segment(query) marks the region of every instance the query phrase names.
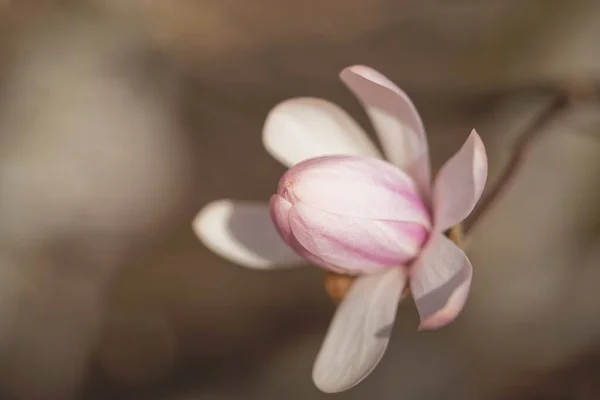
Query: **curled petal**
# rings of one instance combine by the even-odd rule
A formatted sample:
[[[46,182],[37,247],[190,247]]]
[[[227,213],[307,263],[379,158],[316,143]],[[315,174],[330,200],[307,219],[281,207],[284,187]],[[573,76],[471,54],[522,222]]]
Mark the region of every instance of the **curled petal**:
[[[193,222],[193,229],[202,242],[215,253],[233,262],[250,268],[261,269],[270,269],[284,267],[292,267],[303,263],[302,258],[294,253],[284,242],[280,237],[273,224],[267,204],[242,202],[236,202],[224,199],[213,202],[205,206],[196,217]]]
[[[288,170],[280,181],[279,192],[293,203],[299,201],[321,210],[351,217],[388,220],[418,223],[430,227],[431,220],[428,209],[421,199],[413,180],[406,174],[394,166],[384,161],[365,157],[341,156],[328,156],[305,161]]]
[[[342,270],[331,265],[315,255],[311,253],[299,243],[292,233],[290,223],[290,212],[292,205],[285,199],[277,195],[272,195],[270,202],[271,217],[280,236],[288,245],[292,249],[300,256],[310,263],[319,266],[338,272],[342,272]]]
[[[290,210],[290,224],[293,235],[307,251],[323,260],[330,265],[338,267],[335,272],[341,268],[348,274],[369,273],[382,269],[401,266],[413,260],[418,253],[422,244],[425,240],[428,232],[426,228],[418,224],[347,217],[318,210],[299,202]]]
[[[387,347],[396,316],[397,309],[406,280],[402,269],[393,269],[377,274],[363,276],[356,280],[337,309],[313,368],[313,379],[317,387],[322,391],[328,393],[340,392],[348,389],[360,382],[374,369],[381,359]]]
[[[468,295],[472,277],[472,266],[464,252],[449,239],[441,233],[434,233],[413,266],[410,286],[421,320],[420,329],[437,329],[453,321],[463,308]]]
[[[307,159],[320,156],[337,154],[356,155],[362,155],[381,158],[379,151],[360,127],[346,112],[336,105],[323,99],[313,98],[297,98],[282,102],[269,113],[263,129],[263,143],[268,152],[277,160],[288,167]]]
[[[291,203],[282,197],[277,195],[272,195],[270,202],[270,208],[271,218],[274,224],[276,229],[283,240],[287,243],[291,242],[292,234],[289,219],[289,213],[292,207]]]
[[[424,195],[429,197],[431,182],[428,146],[423,123],[414,105],[407,95],[392,82],[374,69],[364,66],[353,66],[343,70],[340,75],[342,80],[361,102],[365,108],[378,135],[388,159],[413,177]]]
[[[459,223],[470,214],[482,194],[487,177],[488,164],[484,144],[474,129],[459,151],[448,160],[439,172],[436,178],[433,191],[433,199],[435,226],[438,231],[443,231]]]

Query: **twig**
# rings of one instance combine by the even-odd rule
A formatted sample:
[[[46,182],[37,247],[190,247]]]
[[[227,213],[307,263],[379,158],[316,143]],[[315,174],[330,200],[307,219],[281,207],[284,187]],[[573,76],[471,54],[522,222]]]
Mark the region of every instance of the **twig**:
[[[468,233],[471,229],[493,205],[514,179],[521,167],[535,139],[543,132],[545,127],[561,113],[569,104],[569,100],[570,96],[565,92],[558,92],[549,104],[547,108],[540,113],[530,125],[526,127],[524,131],[518,138],[506,167],[494,186],[483,199],[473,212],[470,218],[464,222],[464,232]]]

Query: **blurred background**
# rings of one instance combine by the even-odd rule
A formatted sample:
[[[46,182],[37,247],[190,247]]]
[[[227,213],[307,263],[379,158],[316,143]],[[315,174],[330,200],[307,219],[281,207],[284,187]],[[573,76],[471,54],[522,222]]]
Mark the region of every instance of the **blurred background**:
[[[439,167],[476,127],[487,145],[490,166],[487,195],[502,181],[504,186],[470,231],[467,251],[476,269],[471,297],[461,318],[443,331],[416,333],[418,317],[411,302],[403,303],[390,347],[380,366],[359,386],[335,397],[342,399],[591,399],[600,397],[600,287],[600,102],[594,95],[600,79],[600,2],[592,0],[305,0],[296,2],[280,0],[5,0],[0,3],[0,393],[2,399],[178,399],[324,399],[311,382],[311,367],[334,309],[323,288],[323,274],[314,268],[262,273],[237,267],[212,254],[194,237],[190,222],[202,205],[217,198],[267,200],[284,169],[261,148],[261,128],[268,110],[286,97],[319,96],[339,103],[370,130],[364,113],[336,76],[345,65],[366,64],[383,72],[412,96],[427,125],[434,166]],[[504,182],[502,175],[518,161],[513,178]],[[566,106],[553,108],[565,95],[570,99]]]

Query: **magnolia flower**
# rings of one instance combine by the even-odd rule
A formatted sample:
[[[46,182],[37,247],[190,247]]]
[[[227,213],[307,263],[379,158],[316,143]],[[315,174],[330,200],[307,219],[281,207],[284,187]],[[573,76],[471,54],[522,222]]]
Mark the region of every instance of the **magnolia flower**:
[[[436,329],[452,321],[462,309],[467,297],[472,277],[472,267],[465,253],[444,235],[445,231],[459,223],[471,213],[483,190],[487,175],[487,162],[484,145],[474,130],[463,146],[441,169],[432,185],[427,141],[421,118],[407,95],[380,73],[362,65],[342,70],[341,79],[363,104],[381,142],[387,161],[353,119],[337,106],[324,100],[312,98],[297,98],[280,103],[268,114],[263,133],[263,141],[268,152],[285,166],[291,167],[282,178],[270,205],[221,200],[208,204],[194,220],[194,231],[211,250],[232,261],[256,269],[271,269],[295,266],[304,260],[332,271],[358,276],[336,311],[313,369],[313,379],[317,387],[324,392],[339,392],[354,386],[369,374],[384,354],[404,289],[408,284],[421,319],[420,329]]]

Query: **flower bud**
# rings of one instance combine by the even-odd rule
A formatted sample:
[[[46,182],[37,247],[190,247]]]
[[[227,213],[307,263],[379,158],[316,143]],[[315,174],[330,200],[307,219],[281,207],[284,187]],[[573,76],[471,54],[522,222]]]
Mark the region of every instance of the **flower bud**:
[[[270,205],[272,218],[282,238],[298,253],[310,262],[337,272],[352,274],[368,273],[387,268],[404,266],[414,260],[428,236],[431,225],[430,212],[420,196],[415,182],[405,173],[391,164],[378,159],[354,156],[325,156],[304,161],[289,169],[280,180],[277,194],[272,197]]]

